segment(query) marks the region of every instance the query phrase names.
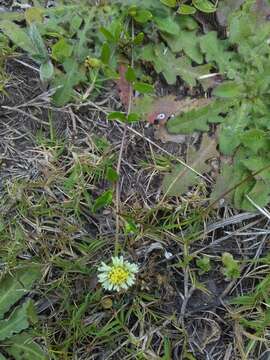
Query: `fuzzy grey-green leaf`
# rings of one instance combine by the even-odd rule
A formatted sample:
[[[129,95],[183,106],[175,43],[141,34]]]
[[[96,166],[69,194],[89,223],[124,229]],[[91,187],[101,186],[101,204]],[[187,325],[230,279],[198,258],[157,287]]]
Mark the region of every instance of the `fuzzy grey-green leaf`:
[[[5,351],[10,355],[16,360],[20,360],[24,359],[31,360],[48,360],[48,357],[38,344],[33,341],[33,336],[23,332],[12,337],[4,343],[5,347]]]
[[[8,274],[1,280],[0,285],[0,320],[4,315],[10,308],[13,305],[23,296],[30,290],[36,280],[38,280],[41,276],[41,269],[40,265],[34,264],[30,264],[26,266],[21,266],[17,268],[13,274]]]
[[[165,175],[163,182],[163,190],[166,195],[175,196],[179,196],[183,193],[187,191],[189,187],[195,184],[198,180],[198,176],[195,172],[181,164],[177,164],[173,169],[171,173]],[[200,151],[196,151],[192,148],[188,148],[187,158],[187,162],[190,167],[200,173],[203,173],[209,170],[209,164],[206,162],[211,158],[219,156],[216,149],[217,144],[216,139],[208,137],[206,134],[204,134],[201,145]]]
[[[239,83],[238,83],[235,81],[226,81],[218,86],[218,87],[214,89],[213,94],[214,95],[218,97],[229,98],[233,98],[240,97],[242,96],[244,91],[243,84]]]
[[[52,63],[49,59],[47,62],[41,64],[40,69],[40,75],[41,81],[46,81],[50,80],[53,76],[54,72],[54,68]]]
[[[11,337],[14,334],[16,334],[28,328],[30,324],[32,314],[33,310],[33,304],[31,300],[29,300],[21,306],[16,307],[9,317],[9,318],[2,320],[0,320],[0,341],[2,341],[6,339]]]
[[[22,28],[11,21],[7,20],[2,20],[0,23],[0,28],[10,39],[14,44],[22,49],[32,55],[36,53],[36,50],[32,42],[30,37],[28,35],[25,30],[22,29]]]
[[[203,99],[206,100],[205,104],[202,103],[199,107],[195,107],[189,111],[183,113],[169,120],[167,126],[169,132],[174,134],[187,133],[191,133],[196,130],[204,131],[208,131],[209,127],[208,123],[219,123],[224,119],[218,115],[222,112],[226,112],[229,106],[230,106],[230,102],[226,102],[218,100],[213,100]]]

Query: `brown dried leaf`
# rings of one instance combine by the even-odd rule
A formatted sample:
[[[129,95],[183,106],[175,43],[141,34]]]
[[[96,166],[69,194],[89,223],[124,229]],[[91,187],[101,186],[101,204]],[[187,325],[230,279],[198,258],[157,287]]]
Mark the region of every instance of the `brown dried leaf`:
[[[212,168],[208,162],[210,159],[217,158],[219,154],[216,148],[217,146],[217,142],[216,138],[212,138],[205,134],[203,136],[201,145],[199,150],[197,152],[194,148],[190,147],[187,152],[187,164],[196,171],[200,173],[204,173],[208,172]],[[171,173],[166,175],[163,181],[163,189],[166,194],[173,196],[178,196],[187,191],[190,185],[191,186],[197,183],[197,177],[196,173],[192,171],[188,168],[180,164],[177,164]]]
[[[130,83],[126,80],[125,75],[127,69],[125,64],[119,64],[118,70],[120,78],[116,81],[116,86],[118,90],[119,94],[120,100],[126,111],[127,110],[128,110],[130,98],[130,94],[132,90]]]
[[[265,0],[256,0],[255,4],[254,5],[253,9],[256,15],[259,19],[267,21],[268,20],[269,20],[270,13],[270,9],[269,2]]]
[[[216,13],[216,17],[218,22],[220,26],[226,27],[228,22],[228,17],[235,11],[240,8],[240,7],[244,2],[244,0],[224,0],[218,2],[218,7]]]
[[[190,139],[195,136],[196,138],[196,133],[190,136],[179,134],[171,134],[168,130],[166,124],[167,121],[170,116],[175,115],[195,109],[205,105],[206,105],[213,100],[204,98],[198,99],[189,99],[177,100],[166,97],[156,101],[153,105],[156,107],[153,110],[148,116],[148,121],[151,123],[155,122],[158,115],[162,113],[165,114],[165,118],[157,124],[156,129],[154,134],[156,139],[160,140],[164,143],[169,142],[179,143],[183,143],[190,142]]]
[[[134,99],[133,106],[133,111],[141,114],[143,119],[147,120],[152,125],[159,114],[164,114],[165,116],[162,121],[163,125],[172,115],[177,115],[183,112],[186,112],[200,107],[208,104],[214,100],[207,98],[193,98],[195,99],[188,98],[177,100],[172,94],[167,96],[161,97],[152,98],[154,97],[146,97]]]
[[[169,95],[169,96],[160,97],[155,99],[152,104],[152,108],[147,115],[147,121],[152,124],[153,124],[158,115],[162,113],[163,114],[165,115],[163,122],[164,123],[166,122],[168,118],[174,114],[175,114],[179,112],[180,105],[181,106],[180,101],[177,101],[173,95]]]
[[[189,139],[191,137],[187,135],[175,134],[171,134],[167,131],[166,126],[167,125],[159,125],[155,130],[154,135],[155,139],[159,140],[164,143],[171,142],[177,143],[180,144],[186,143]]]
[[[235,11],[239,9],[242,4],[244,4],[245,0],[224,0],[218,2],[218,7],[216,12],[216,16],[219,24],[221,26],[226,27],[228,22],[228,17]],[[257,17],[262,20],[267,20],[270,14],[270,8],[269,3],[265,0],[256,0],[253,7],[254,15],[255,13]]]

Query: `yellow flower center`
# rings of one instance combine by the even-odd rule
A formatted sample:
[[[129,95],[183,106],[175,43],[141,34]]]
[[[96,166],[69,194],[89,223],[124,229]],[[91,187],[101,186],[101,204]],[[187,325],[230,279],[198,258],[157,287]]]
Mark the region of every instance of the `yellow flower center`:
[[[122,267],[119,266],[114,268],[110,271],[108,276],[111,283],[115,285],[119,285],[123,283],[127,280],[129,275],[129,271]]]

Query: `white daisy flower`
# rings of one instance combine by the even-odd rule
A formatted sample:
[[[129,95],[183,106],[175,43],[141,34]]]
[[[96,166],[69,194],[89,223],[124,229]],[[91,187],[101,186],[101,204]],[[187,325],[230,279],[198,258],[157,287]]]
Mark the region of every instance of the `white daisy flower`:
[[[98,279],[102,286],[106,290],[114,291],[126,290],[135,283],[135,275],[139,270],[137,265],[124,260],[122,255],[119,257],[112,257],[112,261],[110,265],[106,265],[103,261],[98,269],[99,274],[98,275]]]

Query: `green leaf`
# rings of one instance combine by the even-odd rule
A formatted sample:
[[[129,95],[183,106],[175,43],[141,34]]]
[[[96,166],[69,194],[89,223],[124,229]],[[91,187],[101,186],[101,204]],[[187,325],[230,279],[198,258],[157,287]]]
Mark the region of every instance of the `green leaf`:
[[[226,121],[222,124],[219,139],[220,152],[226,155],[231,155],[240,144],[241,142],[240,138],[242,133],[246,127],[249,121],[249,117],[250,103],[243,102],[240,107],[236,107],[231,110],[226,117]]]
[[[199,10],[206,13],[211,13],[216,11],[216,7],[208,0],[192,0],[192,4]]]
[[[221,132],[219,138],[219,147],[222,154],[227,155],[231,155],[240,144],[241,143],[240,138],[240,131],[233,130],[233,132],[231,126],[222,125]]]
[[[54,72],[54,68],[52,63],[50,60],[46,62],[41,64],[40,69],[40,77],[41,81],[45,82],[46,81],[50,80],[53,76]]]
[[[147,84],[148,83],[138,82],[134,82],[133,86],[134,90],[138,91],[139,92],[145,94],[153,93],[154,92],[154,88],[153,85]]]
[[[101,61],[105,64],[109,64],[110,58],[111,56],[111,52],[109,44],[106,42],[105,42],[102,47],[101,54]]]
[[[221,201],[220,205],[224,205],[224,201],[225,199],[227,205],[227,203],[231,204],[232,202],[233,194],[233,190],[230,192],[226,194],[227,191],[231,189],[236,185],[237,181],[234,176],[234,171],[233,166],[225,163],[223,163],[221,168],[220,173],[217,177],[211,193],[211,202]]]
[[[263,131],[264,130],[255,129],[256,128],[245,131],[240,135],[240,139],[241,141],[246,147],[250,149],[255,153],[257,153],[260,149],[265,150],[270,150],[270,143],[268,134]]]
[[[178,17],[178,22],[180,25],[181,29],[187,30],[191,31],[200,29],[198,24],[194,18],[190,16],[181,16],[183,17]]]
[[[177,1],[178,0],[160,0],[161,3],[169,7],[176,7]]]
[[[134,221],[133,219],[127,218],[126,220],[125,218],[124,229],[125,234],[133,234],[138,232],[138,227]]]
[[[178,75],[191,86],[195,86],[197,78],[202,75],[202,69],[205,74],[205,65],[203,65],[203,68],[199,66],[195,67],[191,66],[191,60],[184,56],[179,58],[178,58],[167,48],[162,44],[158,45],[148,44],[142,48],[140,55],[139,54],[140,59],[153,63],[154,68],[157,73],[162,73],[166,80],[168,84],[174,84]]]
[[[105,75],[110,79],[114,79],[115,80],[119,79],[119,75],[118,72],[117,72],[112,68],[109,66],[105,66],[103,70]]]
[[[196,264],[199,268],[200,269],[199,273],[202,274],[209,272],[211,269],[210,257],[205,255],[204,256],[196,260]]]
[[[228,253],[229,252],[224,252],[222,255],[222,261],[224,268],[223,267],[223,272],[227,279],[230,280],[234,280],[239,278],[241,273],[240,268],[238,261],[233,258],[232,254]]]
[[[85,58],[89,55],[89,48],[88,44],[89,40],[89,36],[88,34],[91,29],[92,29],[91,18],[89,18],[84,20],[85,24],[83,28],[83,29],[78,32],[77,37],[79,38],[79,42],[77,42],[75,46],[74,44],[74,48],[73,52],[76,56],[77,61],[82,62],[86,59]]]
[[[76,14],[74,17],[73,16],[70,22],[70,31],[71,37],[75,35],[80,28],[83,21],[83,18],[80,16]]]
[[[72,53],[73,49],[72,45],[69,44],[66,39],[62,38],[52,46],[52,55],[53,59],[60,62],[61,63],[66,59],[70,57]]]
[[[231,102],[218,100],[213,100],[210,104],[206,105],[202,103],[202,104],[191,110],[185,112],[169,120],[167,124],[167,128],[170,133],[177,134],[193,133],[196,130],[205,131],[209,130],[208,122],[215,123],[220,123],[223,119],[219,114],[227,111],[231,104]],[[191,103],[191,109],[192,107],[192,101]]]
[[[25,359],[30,360],[48,360],[48,357],[38,344],[36,344],[33,340],[33,336],[30,335],[26,333],[22,333],[14,336],[4,343],[5,347],[5,351],[10,355],[16,360],[21,360]]]
[[[124,27],[122,21],[119,19],[117,19],[111,23],[111,28],[113,32],[115,41],[117,44],[120,40],[121,34],[124,30]]]
[[[258,180],[257,180],[254,186],[250,192],[248,194],[249,198],[254,201],[255,204],[260,207],[265,207],[270,201],[270,181]],[[256,209],[251,202],[250,204],[251,210],[256,210]],[[248,198],[244,204],[245,204],[247,200],[248,203]]]
[[[34,306],[32,301],[30,300],[29,300],[21,306],[16,307],[9,317],[8,319],[0,320],[0,341],[2,341],[6,339],[11,337],[14,334],[16,334],[29,327],[32,319],[33,318]]]
[[[233,298],[234,299],[230,300],[230,304],[239,305],[244,305],[246,307],[250,308],[254,306],[257,301],[256,296],[252,295],[240,295],[239,297]]]
[[[119,179],[119,176],[117,172],[112,167],[108,167],[106,171],[106,178],[108,181],[115,182]]]
[[[139,22],[137,23],[141,23],[143,24],[147,22],[153,18],[153,16],[151,12],[147,10],[143,9],[141,9],[137,11],[134,17],[135,21]]]
[[[145,33],[141,32],[140,33],[136,35],[133,41],[134,45],[141,45],[144,39],[144,34]]]
[[[7,360],[6,356],[5,358],[0,352],[0,360]]]
[[[258,156],[254,156],[246,159],[242,159],[241,163],[249,170],[254,173],[260,171],[256,176],[256,178],[261,178],[266,181],[270,181],[270,159],[266,157]],[[262,169],[266,168],[265,169],[265,170]]]
[[[217,64],[219,68],[219,71],[223,73],[230,69],[231,69],[230,61],[234,53],[226,51],[226,49],[228,45],[226,41],[221,41],[223,40],[218,39],[217,34],[216,32],[212,31],[205,35],[201,36],[199,40],[200,42],[200,46],[203,53],[205,53],[205,57],[207,62],[213,62]]]
[[[49,60],[49,55],[46,47],[39,31],[39,30],[34,22],[30,26],[29,31],[29,35],[31,39],[35,49],[35,54],[33,54],[34,58],[39,61],[44,62]]]
[[[112,190],[107,190],[100,196],[95,200],[93,207],[93,209],[92,209],[94,213],[103,208],[106,207],[112,203],[113,195],[113,194]]]
[[[230,22],[229,23],[229,34],[230,32],[229,41],[232,43],[241,43],[242,39],[247,39],[254,35],[254,25],[256,24],[256,20],[254,16],[254,13],[245,14],[244,11],[241,13],[235,15],[237,16],[232,17]]]
[[[109,43],[111,43],[109,42],[115,43],[115,38],[114,36],[110,31],[103,27],[102,28],[101,26],[100,31]]]
[[[56,86],[61,86],[55,93],[53,97],[54,102],[58,106],[62,106],[66,104],[72,97],[74,93],[73,87],[78,84],[85,79],[85,75],[80,71],[79,66],[76,60],[72,58],[69,59],[65,60],[64,65],[63,63],[66,74],[62,74],[55,79],[54,84]]]
[[[242,84],[235,81],[226,81],[214,89],[213,94],[214,96],[226,98],[234,98],[243,96],[244,89]]]
[[[169,51],[165,54],[165,45],[158,45],[148,44],[142,48],[140,56],[141,59],[153,63],[155,70],[158,74],[162,72],[168,84],[174,84],[176,81],[177,72],[172,64],[175,62],[175,56]],[[167,66],[170,62],[171,66]]]
[[[154,100],[152,96],[148,95],[144,95],[144,96],[135,98],[132,104],[132,111],[137,113],[138,114],[139,114],[142,119],[146,119],[147,115],[151,112],[153,111],[153,102]]]
[[[23,21],[25,18],[24,13],[18,12],[4,11],[2,12],[1,10],[0,17],[0,22],[4,21],[2,20],[15,21]]]
[[[136,79],[136,74],[133,68],[129,66],[128,67],[128,68],[125,74],[125,77],[127,81],[131,83],[135,81]]]
[[[35,281],[41,277],[41,269],[40,265],[30,263],[30,264],[23,266],[19,266],[15,271],[13,275],[8,274],[4,276],[0,283],[0,320],[4,315],[10,308],[12,306],[31,289]]]
[[[101,67],[102,63],[100,59],[87,57],[86,61],[85,59],[85,64],[89,67],[93,69],[99,69]]]
[[[6,36],[10,37],[9,38],[14,44],[22,49],[32,55],[36,53],[36,50],[31,40],[31,39],[25,31],[19,26],[10,21],[6,20],[2,20],[0,23],[0,28]]]
[[[196,31],[190,31],[182,29],[179,33],[173,35],[169,34],[162,34],[162,36],[166,41],[169,46],[174,53],[178,53],[179,52],[184,51],[186,55],[188,55],[191,59],[199,64],[203,63],[203,56],[200,49],[199,42],[199,38],[196,33]]]
[[[25,14],[25,18],[28,24],[35,23],[33,22],[41,23],[43,20],[43,14],[44,10],[42,8],[38,7],[32,7],[27,9],[26,8]]]
[[[191,15],[195,13],[196,12],[196,8],[193,8],[195,7],[189,5],[183,4],[184,5],[180,5],[177,11],[177,13],[181,14],[182,15]]]
[[[193,171],[185,166],[178,163],[173,169],[171,173],[165,176],[162,184],[164,193],[171,196],[179,196],[188,190],[189,186],[192,186],[197,183],[198,179],[198,175]],[[208,172],[210,168],[208,163],[206,162],[210,159],[218,156],[216,148],[217,144],[215,139],[212,139],[205,134],[204,134],[201,145],[200,151],[195,151],[192,147],[188,148],[187,157],[187,164],[193,169],[200,173]]]
[[[236,209],[240,209],[248,211],[254,211],[254,206],[247,200],[246,195],[248,195],[254,186],[255,184],[255,180],[251,177],[249,172],[242,169],[234,164],[234,175],[237,180],[237,185],[240,181],[242,183],[241,184],[237,186],[234,192],[233,197],[233,202],[234,206]]]
[[[110,120],[119,120],[125,122],[127,118],[125,113],[121,112],[112,112],[108,115],[107,119]]]
[[[127,117],[127,122],[132,123],[132,122],[136,122],[140,120],[140,115],[137,113],[130,113]]]
[[[186,57],[182,56],[182,57],[176,59],[175,64],[172,66],[175,66],[175,70],[177,75],[181,77],[186,83],[192,87],[196,86],[196,80],[201,74],[199,65],[198,67],[194,67],[191,64],[191,60]]]
[[[174,21],[172,17],[164,17],[166,18],[155,17],[155,21],[157,26],[160,31],[174,35],[175,35],[181,32],[180,31],[178,24]]]

